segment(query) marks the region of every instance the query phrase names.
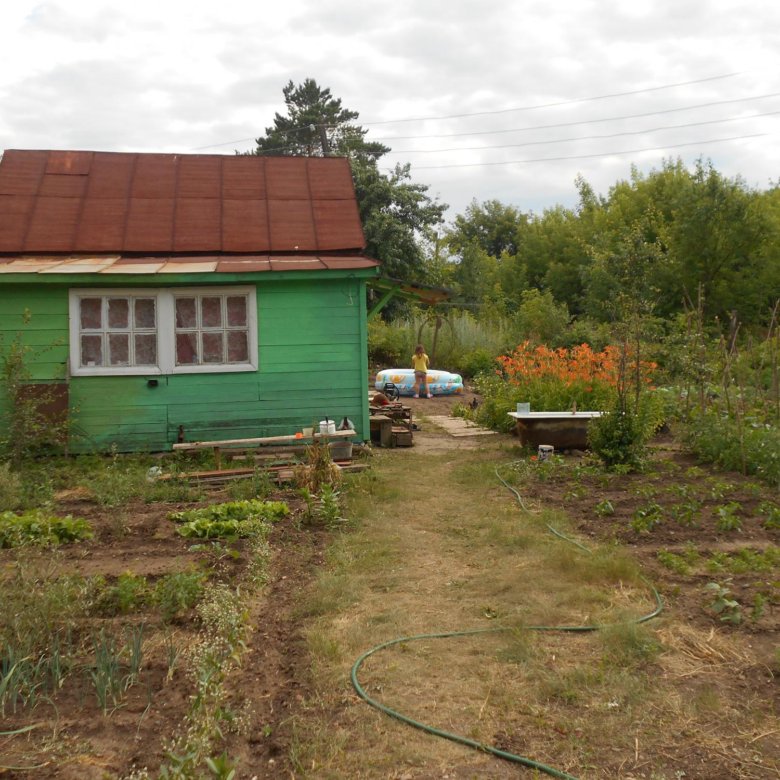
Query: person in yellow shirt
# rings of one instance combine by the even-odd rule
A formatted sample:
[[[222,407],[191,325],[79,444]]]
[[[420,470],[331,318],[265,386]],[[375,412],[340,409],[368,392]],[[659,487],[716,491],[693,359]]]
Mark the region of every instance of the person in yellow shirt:
[[[414,398],[419,398],[421,393],[428,398],[434,397],[428,390],[427,381],[427,372],[429,365],[429,359],[422,344],[418,344],[412,357],[412,367],[414,370],[415,379],[414,394]]]

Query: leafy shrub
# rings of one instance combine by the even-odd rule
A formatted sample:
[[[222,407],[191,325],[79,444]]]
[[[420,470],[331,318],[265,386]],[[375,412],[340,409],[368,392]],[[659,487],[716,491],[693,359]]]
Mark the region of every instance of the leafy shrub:
[[[460,362],[458,368],[466,377],[474,377],[481,374],[486,374],[495,371],[496,365],[496,355],[487,349],[479,347],[465,353]]]
[[[283,502],[251,500],[224,503],[208,507],[171,513],[168,518],[178,524],[177,533],[186,538],[233,538],[265,535],[269,532],[271,523],[282,518],[289,513],[289,507]]]
[[[715,464],[724,469],[738,471],[754,475],[773,487],[780,488],[780,429],[757,421],[740,424],[736,419],[715,409],[691,413],[680,430],[684,443],[700,461]]]
[[[389,324],[376,317],[368,322],[368,347],[369,359],[372,364],[388,367],[407,364],[409,355],[413,349],[412,344],[413,335],[407,332],[396,324]]]
[[[57,544],[90,539],[94,535],[91,526],[86,520],[69,516],[62,518],[49,515],[40,510],[29,510],[18,515],[9,511],[0,513],[0,548],[20,546],[27,543],[48,544]]]
[[[111,615],[128,614],[146,606],[150,599],[151,593],[147,579],[143,576],[133,574],[128,571],[119,576],[114,584],[104,586],[97,597],[95,607],[101,614]]]
[[[203,595],[206,578],[206,574],[196,571],[186,571],[165,575],[158,580],[151,597],[160,610],[164,620],[169,621],[191,609],[197,604]]]

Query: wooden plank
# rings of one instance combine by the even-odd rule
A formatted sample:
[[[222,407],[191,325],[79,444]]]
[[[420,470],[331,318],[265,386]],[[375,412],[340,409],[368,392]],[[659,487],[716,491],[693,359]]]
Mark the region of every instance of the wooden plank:
[[[171,448],[175,450],[184,450],[188,449],[195,450],[219,447],[241,447],[292,442],[308,441],[308,437],[293,435],[264,437],[241,439],[184,443],[176,443]],[[328,434],[315,434],[310,438],[316,441],[321,440],[348,438],[356,436],[356,432],[352,429]]]

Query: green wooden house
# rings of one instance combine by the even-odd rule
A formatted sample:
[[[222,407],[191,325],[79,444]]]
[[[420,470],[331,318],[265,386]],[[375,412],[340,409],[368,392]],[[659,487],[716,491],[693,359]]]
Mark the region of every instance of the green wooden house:
[[[337,158],[303,158],[6,150],[0,162],[0,352],[15,343],[25,345],[31,388],[68,411],[72,424],[71,451],[165,451],[178,441],[202,441],[292,434],[325,418],[352,420],[361,438],[368,438],[366,282],[377,274],[377,262],[363,255],[364,241],[348,160]],[[0,418],[9,411],[9,394],[0,392]]]

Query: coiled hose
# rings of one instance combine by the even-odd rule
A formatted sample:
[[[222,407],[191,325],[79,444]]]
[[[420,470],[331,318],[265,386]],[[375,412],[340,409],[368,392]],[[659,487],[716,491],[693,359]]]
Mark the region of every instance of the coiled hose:
[[[376,646],[360,655],[353,665],[351,671],[351,682],[358,696],[371,706],[387,715],[422,731],[490,754],[505,760],[531,768],[553,777],[565,780],[578,780],[575,776],[536,761],[530,758],[518,755],[423,723],[387,706],[370,696],[359,682],[358,674],[364,662],[372,655],[395,645],[423,640],[444,639],[510,631],[510,627],[487,628],[425,634],[396,638]],[[581,633],[592,632],[607,627],[603,625],[595,624],[576,626],[527,626],[527,630],[551,632],[574,632]],[[655,601],[655,610],[630,622],[638,624],[651,620],[660,614],[663,608],[661,597],[654,586],[648,582]],[[500,482],[514,494],[520,506],[524,511],[528,511],[519,492],[501,476],[500,469],[512,466],[518,462],[513,462],[495,468],[495,473]],[[588,548],[561,533],[551,526],[546,524],[547,529],[560,538],[576,546],[585,552],[591,552]]]

